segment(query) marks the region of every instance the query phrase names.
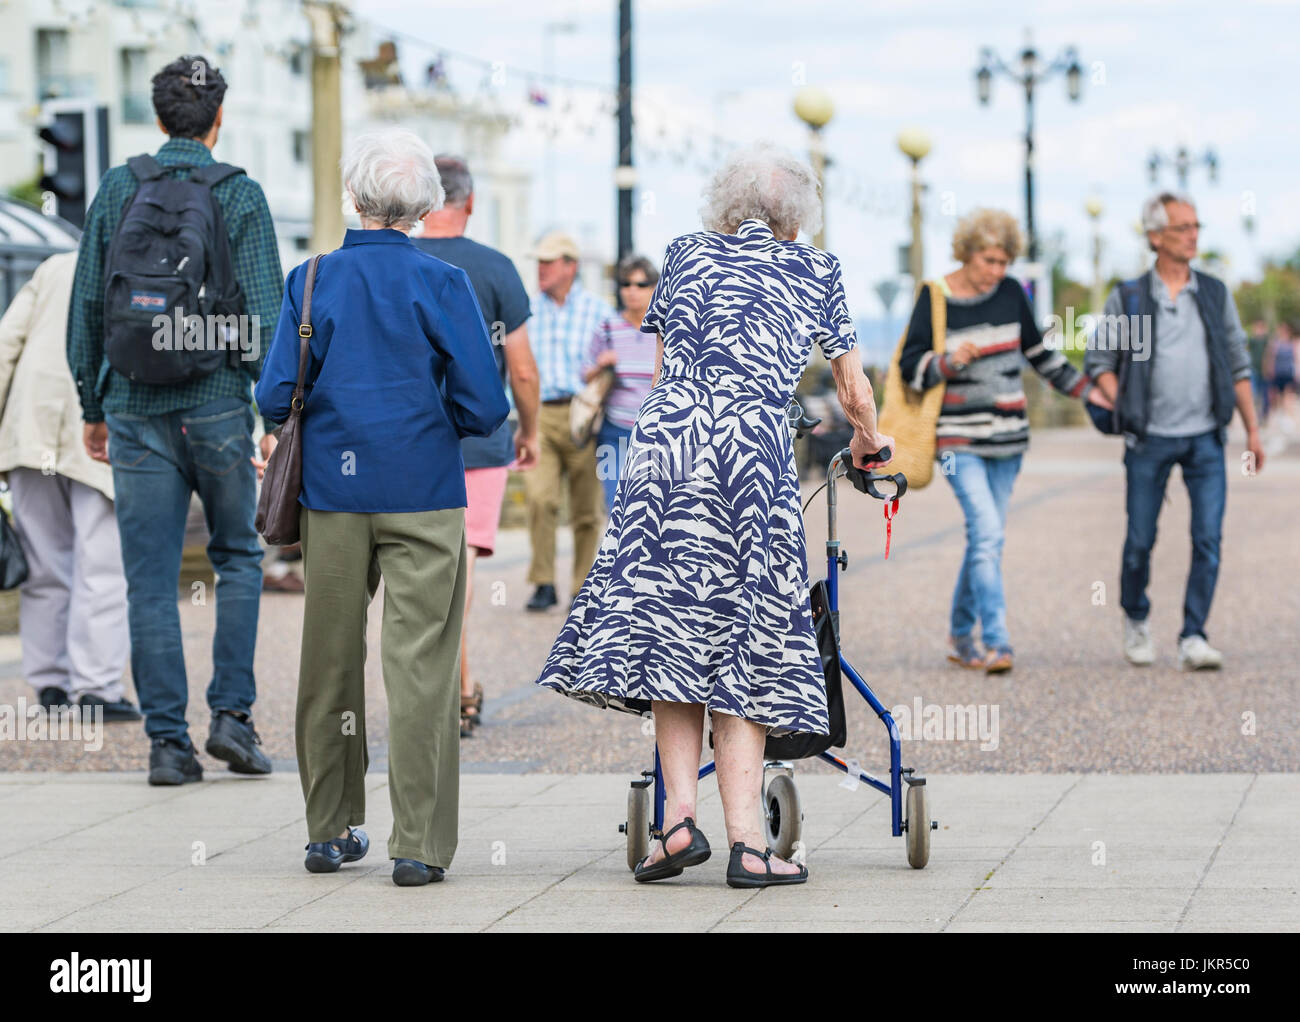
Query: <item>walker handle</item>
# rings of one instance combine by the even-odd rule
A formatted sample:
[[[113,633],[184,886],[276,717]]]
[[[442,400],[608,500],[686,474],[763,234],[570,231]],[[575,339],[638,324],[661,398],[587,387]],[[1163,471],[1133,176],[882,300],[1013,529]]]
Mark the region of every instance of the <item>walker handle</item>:
[[[907,489],[907,480],[903,473],[886,473],[860,469],[854,465],[851,449],[847,447],[841,450],[839,458],[847,476],[857,490],[880,500],[895,500],[903,496]],[[872,463],[885,464],[893,458],[892,449],[887,445],[868,457]],[[888,494],[880,492],[875,484],[879,482],[889,484],[896,488],[895,492]]]

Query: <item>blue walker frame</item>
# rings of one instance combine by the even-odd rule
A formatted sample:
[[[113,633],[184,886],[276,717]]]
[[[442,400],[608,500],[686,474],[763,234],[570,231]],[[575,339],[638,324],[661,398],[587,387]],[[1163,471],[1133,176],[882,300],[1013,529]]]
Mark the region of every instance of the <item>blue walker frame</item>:
[[[827,467],[827,484],[828,531],[826,544],[828,612],[837,616],[839,608],[838,570],[847,570],[847,554],[841,551],[836,529],[836,505],[835,480],[838,470],[843,469],[843,475],[857,474],[853,480],[856,487],[880,500],[891,500],[906,493],[906,478],[900,474],[890,475],[854,469],[850,449],[845,448],[832,457]],[[901,744],[898,729],[891,714],[844,655],[837,626],[834,631],[841,671],[881,720],[889,736],[890,758],[889,778],[887,782],[868,773],[858,770],[859,781],[891,798],[891,834],[896,838],[905,834],[903,784],[925,786],[925,778],[915,774],[914,768],[901,766]],[[654,786],[650,825],[653,833],[662,833],[666,795],[657,741],[654,752],[653,771],[642,771],[643,781],[632,782],[634,787]],[[851,769],[845,760],[824,750],[817,757],[848,775]],[[886,496],[874,488],[876,482],[886,482],[897,486],[897,494]],[[717,764],[711,760],[699,769],[698,778],[702,780],[715,772]],[[764,759],[764,776],[770,768],[789,768],[789,764],[780,761]],[[807,428],[820,420],[801,422],[802,428]],[[937,821],[929,821],[930,829],[937,829]]]

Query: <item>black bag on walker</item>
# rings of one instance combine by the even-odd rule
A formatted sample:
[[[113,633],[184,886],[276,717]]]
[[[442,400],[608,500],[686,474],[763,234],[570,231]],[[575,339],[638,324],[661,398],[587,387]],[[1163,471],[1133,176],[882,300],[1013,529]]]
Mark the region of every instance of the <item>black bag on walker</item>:
[[[840,646],[838,632],[838,614],[832,615],[829,610],[829,598],[826,580],[820,580],[810,588],[810,598],[816,638],[821,658],[827,698],[829,731],[827,735],[797,732],[766,740],[765,758],[776,760],[792,760],[814,757],[832,747],[842,748],[846,741],[846,724],[840,663]]]

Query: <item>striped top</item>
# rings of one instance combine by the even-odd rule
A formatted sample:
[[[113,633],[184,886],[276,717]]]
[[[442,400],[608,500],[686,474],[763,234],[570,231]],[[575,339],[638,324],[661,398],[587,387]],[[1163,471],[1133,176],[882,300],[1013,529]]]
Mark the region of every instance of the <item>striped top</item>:
[[[656,337],[641,331],[638,325],[630,323],[622,316],[604,319],[593,335],[582,369],[584,374],[591,369],[602,352],[612,350],[616,354],[615,382],[606,399],[605,408],[606,419],[613,425],[630,430],[635,424],[637,413],[652,385],[657,345]]]
[[[1021,380],[1023,358],[1060,393],[1083,399],[1092,385],[1086,376],[1073,367],[1060,351],[1046,348],[1021,285],[1007,276],[989,293],[971,298],[947,297],[946,355],[934,355],[929,287],[922,289],[912,315],[899,365],[904,381],[918,393],[946,380],[947,388],[937,426],[937,455],[956,448],[989,457],[1008,457],[1026,451],[1030,432]],[[961,371],[951,362],[954,351],[966,341],[974,341],[982,355]]]
[[[581,367],[592,334],[602,320],[617,316],[610,306],[575,280],[561,306],[543,291],[533,298],[529,334],[539,371],[541,401],[547,401],[571,397],[582,389]]]

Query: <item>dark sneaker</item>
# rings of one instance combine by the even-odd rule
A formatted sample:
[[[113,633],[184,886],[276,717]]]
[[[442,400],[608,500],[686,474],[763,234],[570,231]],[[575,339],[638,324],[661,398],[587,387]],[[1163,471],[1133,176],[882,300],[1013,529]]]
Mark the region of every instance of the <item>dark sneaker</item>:
[[[131,701],[124,698],[116,701],[108,701],[91,694],[86,694],[80,697],[79,705],[84,713],[93,713],[94,707],[102,707],[102,718],[104,722],[141,721],[142,716],[138,709]]]
[[[556,605],[558,601],[555,586],[550,584],[537,585],[533,594],[525,606],[528,611],[539,611],[548,609]]]
[[[443,880],[445,875],[445,868],[430,866],[412,859],[399,858],[394,861],[392,877],[394,884],[398,886],[419,886],[434,882],[439,882]]]
[[[243,774],[269,774],[272,769],[271,761],[260,749],[261,740],[254,729],[250,718],[243,719],[231,711],[219,710],[213,716],[205,751],[213,757],[227,762],[231,771]]]
[[[49,686],[39,690],[39,698],[41,706],[48,711],[71,705],[72,701],[67,691],[56,686]]]
[[[201,781],[203,774],[192,745],[175,740],[158,738],[152,741],[150,756],[150,768],[148,784],[158,786],[169,786]]]
[[[369,842],[367,835],[361,830],[349,828],[349,836],[345,839],[336,838],[330,841],[309,843],[306,847],[307,853],[304,864],[307,871],[315,873],[329,873],[336,872],[342,864],[359,860],[368,852]]]

